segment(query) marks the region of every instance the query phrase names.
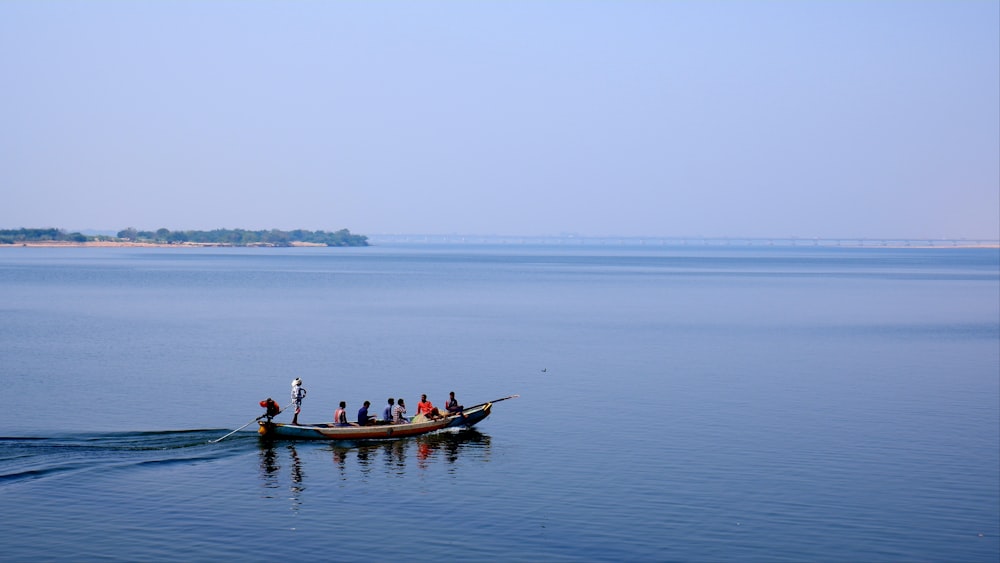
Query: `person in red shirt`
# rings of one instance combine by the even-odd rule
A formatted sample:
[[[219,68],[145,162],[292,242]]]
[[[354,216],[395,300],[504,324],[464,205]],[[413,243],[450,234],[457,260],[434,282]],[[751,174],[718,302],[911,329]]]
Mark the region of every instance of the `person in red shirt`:
[[[426,394],[421,394],[421,400],[417,406],[417,415],[423,414],[429,419],[434,420],[442,417],[439,412],[427,398]]]
[[[265,401],[260,401],[260,406],[266,408],[266,413],[265,415],[269,421],[274,417],[282,411],[279,406],[272,398],[268,397]]]

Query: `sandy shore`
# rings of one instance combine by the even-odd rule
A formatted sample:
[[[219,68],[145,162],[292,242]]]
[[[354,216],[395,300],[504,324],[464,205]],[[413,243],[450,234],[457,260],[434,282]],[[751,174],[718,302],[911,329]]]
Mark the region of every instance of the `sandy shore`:
[[[67,241],[31,241],[22,243],[6,244],[0,244],[0,248],[18,248],[22,247],[45,248],[70,248],[74,247],[87,248],[105,247],[112,248],[140,247],[151,248],[193,248],[216,247],[235,247],[235,245],[218,243],[193,243],[189,242],[172,244],[162,243],[136,242],[104,241],[75,242]],[[325,247],[325,244],[298,242],[293,242],[289,246],[298,247]],[[247,247],[270,247],[270,245],[247,245]]]

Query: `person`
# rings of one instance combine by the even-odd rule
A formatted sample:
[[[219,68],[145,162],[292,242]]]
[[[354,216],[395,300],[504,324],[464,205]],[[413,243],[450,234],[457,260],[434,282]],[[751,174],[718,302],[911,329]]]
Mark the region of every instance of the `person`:
[[[302,381],[300,378],[296,378],[292,381],[291,398],[294,405],[294,413],[292,422],[293,426],[298,424],[297,418],[300,413],[302,400],[304,399],[307,393],[305,389],[302,386]]]
[[[334,424],[337,426],[345,426],[349,425],[346,415],[346,402],[342,400],[339,404],[339,408],[335,410],[334,417]]]
[[[393,409],[392,416],[392,420],[393,424],[399,424],[408,423],[409,421],[406,416],[406,409],[404,399],[400,398],[397,402],[396,406]]]
[[[426,394],[421,394],[421,400],[418,404],[417,413],[419,415],[423,414],[429,419],[434,420],[441,417],[439,412],[427,398]]]
[[[388,400],[388,404],[384,410],[383,419],[385,423],[391,423],[393,416],[394,398],[390,397]]]
[[[368,415],[368,409],[370,406],[370,402],[365,400],[362,407],[358,410],[358,419],[357,421],[359,426],[365,426],[370,424],[372,419],[376,417]]]
[[[462,414],[464,407],[458,404],[454,391],[449,392],[449,398],[446,403],[445,407],[449,414],[453,415],[456,414]]]
[[[266,413],[265,415],[269,422],[274,417],[281,412],[279,405],[269,396],[265,401],[260,401],[260,406],[266,409]]]

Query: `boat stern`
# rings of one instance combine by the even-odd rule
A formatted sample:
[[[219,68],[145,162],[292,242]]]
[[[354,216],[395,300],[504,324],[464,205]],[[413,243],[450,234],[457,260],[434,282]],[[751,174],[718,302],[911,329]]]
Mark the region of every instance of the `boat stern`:
[[[268,421],[259,421],[258,433],[261,438],[269,438],[273,436],[274,432],[275,423]]]

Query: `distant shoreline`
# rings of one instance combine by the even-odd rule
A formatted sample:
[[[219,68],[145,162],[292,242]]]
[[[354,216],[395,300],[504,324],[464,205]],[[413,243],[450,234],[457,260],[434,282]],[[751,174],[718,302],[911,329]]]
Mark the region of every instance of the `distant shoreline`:
[[[77,232],[67,232],[61,228],[40,228],[0,229],[0,244],[39,247],[233,247],[340,246],[364,246],[368,244],[366,236],[351,234],[347,228],[333,232],[302,230],[283,231],[277,229],[252,231],[244,229],[217,229],[209,231],[174,231],[164,228],[153,231],[140,231],[132,227],[118,232],[117,236],[101,235],[87,235]]]
[[[280,246],[269,244],[255,244],[241,245],[222,243],[194,243],[190,242],[172,243],[139,242],[119,241],[89,241],[85,242],[65,241],[25,241],[9,244],[0,244],[0,248],[8,247],[13,248],[27,247],[36,248],[74,248],[78,247],[99,248],[124,248],[131,247],[154,248],[200,248],[217,247],[240,248],[261,248],[296,247],[325,247],[329,245],[318,243],[294,242]]]

